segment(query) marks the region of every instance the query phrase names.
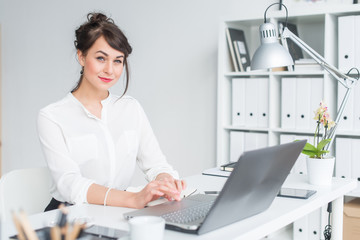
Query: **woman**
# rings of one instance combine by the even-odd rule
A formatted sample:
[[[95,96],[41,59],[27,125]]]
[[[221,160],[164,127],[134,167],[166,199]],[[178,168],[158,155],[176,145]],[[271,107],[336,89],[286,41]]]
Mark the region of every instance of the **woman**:
[[[133,98],[125,95],[128,87],[129,77],[127,59],[132,49],[122,31],[114,24],[113,20],[100,13],[90,13],[87,21],[76,30],[76,36],[75,45],[79,62],[82,67],[80,79],[76,87],[65,98],[42,109],[39,114],[38,123],[39,136],[48,166],[52,175],[53,183],[50,190],[53,198],[45,211],[57,208],[60,203],[64,202],[72,204],[81,203],[99,204],[135,208],[142,208],[149,202],[162,196],[170,200],[180,200],[180,192],[186,187],[185,181],[177,180],[178,175],[167,162],[161,151],[145,114],[138,102]],[[149,182],[141,192],[133,193],[124,191],[129,185],[134,172],[136,161]],[[119,79],[125,67],[126,83],[124,92],[121,97],[110,94],[109,90]]]

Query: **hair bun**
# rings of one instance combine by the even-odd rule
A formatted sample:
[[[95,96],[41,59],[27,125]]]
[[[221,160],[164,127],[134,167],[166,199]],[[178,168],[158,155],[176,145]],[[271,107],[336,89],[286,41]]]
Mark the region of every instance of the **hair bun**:
[[[105,14],[99,13],[89,13],[87,17],[89,22],[92,23],[96,23],[109,22],[114,23],[114,21],[110,18],[108,18]]]

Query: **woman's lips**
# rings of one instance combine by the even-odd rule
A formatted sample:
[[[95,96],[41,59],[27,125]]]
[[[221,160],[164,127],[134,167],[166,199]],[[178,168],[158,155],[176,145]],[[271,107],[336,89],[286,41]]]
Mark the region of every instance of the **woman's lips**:
[[[101,81],[108,83],[112,81],[112,79],[110,78],[99,77]]]

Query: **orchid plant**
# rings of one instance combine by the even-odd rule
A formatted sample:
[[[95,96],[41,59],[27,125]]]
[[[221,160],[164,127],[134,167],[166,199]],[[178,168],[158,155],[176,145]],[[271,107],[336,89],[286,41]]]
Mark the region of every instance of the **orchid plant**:
[[[328,108],[325,103],[321,100],[319,108],[314,112],[315,114],[314,120],[316,120],[317,124],[314,135],[314,139],[313,144],[309,143],[307,143],[302,151],[303,154],[307,155],[311,158],[319,158],[319,159],[323,158],[324,154],[329,153],[329,151],[325,150],[324,149],[325,146],[330,143],[331,139],[332,138],[328,138],[329,133],[330,129],[334,127],[335,126],[335,122],[330,118],[330,114],[328,112]],[[324,128],[324,132],[321,137],[320,131],[322,127]]]

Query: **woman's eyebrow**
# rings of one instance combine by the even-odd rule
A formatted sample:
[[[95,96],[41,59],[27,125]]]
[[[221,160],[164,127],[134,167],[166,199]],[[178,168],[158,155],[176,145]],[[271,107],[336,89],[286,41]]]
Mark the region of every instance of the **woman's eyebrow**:
[[[106,56],[108,56],[108,54],[107,53],[100,50],[95,53],[101,53]],[[115,58],[124,58],[124,55],[120,55]]]

